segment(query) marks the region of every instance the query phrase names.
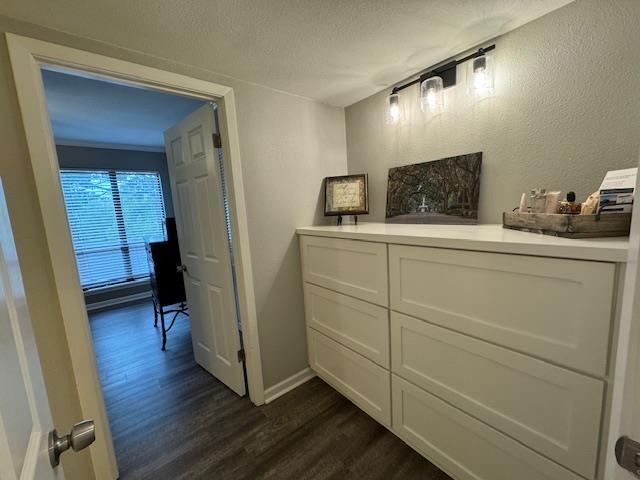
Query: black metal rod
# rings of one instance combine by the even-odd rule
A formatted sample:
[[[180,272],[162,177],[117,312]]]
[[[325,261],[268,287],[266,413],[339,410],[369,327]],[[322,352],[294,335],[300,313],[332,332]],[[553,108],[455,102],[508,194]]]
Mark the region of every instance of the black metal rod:
[[[495,44],[494,44],[487,47],[481,48],[478,51],[471,54],[459,60],[456,60],[456,65],[458,65],[474,58],[476,58],[483,55],[487,52],[494,50],[496,48]]]
[[[453,61],[443,66],[444,70],[442,67],[429,70],[425,73],[422,74],[417,78],[411,81],[401,85],[393,87],[392,94],[394,94],[411,86],[419,83],[430,76],[434,76],[436,74],[456,67],[460,64],[483,55],[488,52],[493,50],[496,48],[495,44],[489,46],[480,48],[475,52],[458,60]]]
[[[394,87],[392,91],[392,95],[411,86],[415,84],[420,83],[421,80],[422,79],[418,78],[414,80],[403,85]]]

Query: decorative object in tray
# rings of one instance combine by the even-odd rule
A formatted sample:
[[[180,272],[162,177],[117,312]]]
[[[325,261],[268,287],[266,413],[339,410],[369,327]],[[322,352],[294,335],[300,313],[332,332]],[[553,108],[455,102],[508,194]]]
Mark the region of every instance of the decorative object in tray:
[[[629,235],[630,230],[634,190],[636,184],[637,168],[608,172],[599,189],[588,197],[584,203],[576,203],[576,193],[569,191],[564,201],[560,201],[561,192],[548,192],[544,189],[533,189],[529,195],[522,194],[520,206],[512,212],[503,212],[503,224],[504,228],[571,238],[579,238],[625,236]]]
[[[324,212],[325,216],[338,216],[337,224],[342,225],[342,215],[354,215],[355,222],[357,225],[357,215],[369,214],[368,191],[368,178],[367,174],[354,174],[356,175],[337,176],[325,178],[325,203]]]
[[[482,156],[482,151],[438,160],[393,168],[389,168],[386,211],[386,223],[427,224],[477,224]]]

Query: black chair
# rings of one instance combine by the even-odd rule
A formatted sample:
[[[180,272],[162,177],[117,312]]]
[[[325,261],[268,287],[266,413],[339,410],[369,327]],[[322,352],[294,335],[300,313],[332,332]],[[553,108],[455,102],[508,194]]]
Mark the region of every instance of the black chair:
[[[154,327],[157,327],[159,316],[162,330],[162,350],[166,351],[167,332],[172,328],[178,316],[182,314],[188,316],[188,309],[182,272],[180,271],[181,261],[177,239],[172,238],[167,241],[146,243],[146,248],[150,274],[150,281],[152,289],[152,298],[154,309]],[[165,320],[165,314],[174,314],[167,328]],[[177,306],[177,307],[166,310],[166,307]]]

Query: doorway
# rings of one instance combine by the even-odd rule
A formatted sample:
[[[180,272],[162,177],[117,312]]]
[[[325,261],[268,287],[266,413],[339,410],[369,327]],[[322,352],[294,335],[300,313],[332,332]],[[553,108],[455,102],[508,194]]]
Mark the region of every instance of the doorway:
[[[264,404],[264,398],[246,216],[236,120],[234,92],[229,87],[74,49],[11,34],[6,35],[40,203],[55,281],[83,416],[95,419],[97,427],[97,441],[90,452],[94,469],[100,478],[114,478],[118,476],[111,436],[99,382],[87,316],[59,179],[59,168],[45,100],[40,68],[44,67],[129,86],[177,94],[205,101],[215,101],[219,108],[221,144],[225,147],[224,161],[229,191],[229,212],[238,278],[237,283],[238,306],[243,322],[247,375],[250,399],[256,405]]]
[[[59,176],[82,290],[85,298],[103,392],[122,476],[135,471],[141,454],[139,450],[151,432],[170,429],[192,415],[195,407],[189,406],[192,383],[208,385],[210,391],[223,396],[225,387],[241,396],[247,392],[241,341],[242,336],[233,260],[233,241],[222,149],[220,143],[216,104],[163,92],[154,91],[44,68],[41,73],[57,153]],[[149,404],[153,405],[154,415],[149,415]]]

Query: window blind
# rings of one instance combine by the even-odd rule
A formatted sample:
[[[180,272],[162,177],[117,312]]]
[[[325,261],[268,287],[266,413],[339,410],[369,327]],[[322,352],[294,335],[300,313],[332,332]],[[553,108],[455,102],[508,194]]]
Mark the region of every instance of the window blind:
[[[62,188],[82,287],[86,290],[129,282],[148,277],[149,273],[144,244],[148,241],[166,241],[165,220],[165,210],[160,177],[157,172],[120,171],[112,170],[61,170]]]

